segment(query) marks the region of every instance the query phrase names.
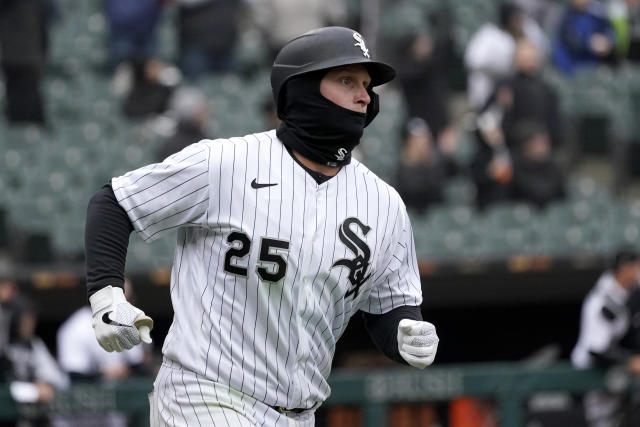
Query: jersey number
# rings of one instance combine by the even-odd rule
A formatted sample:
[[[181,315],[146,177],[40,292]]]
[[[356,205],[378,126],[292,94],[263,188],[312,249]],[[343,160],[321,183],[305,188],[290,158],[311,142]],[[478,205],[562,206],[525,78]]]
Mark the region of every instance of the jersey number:
[[[289,242],[287,241],[263,237],[260,245],[259,266],[255,269],[262,280],[272,282],[277,282],[285,276],[287,267],[286,260],[279,251],[287,251],[289,248]],[[245,277],[248,275],[248,269],[232,263],[233,258],[241,259],[246,257],[250,253],[251,241],[246,234],[239,232],[231,232],[227,238],[227,242],[231,246],[226,252],[225,257],[224,270],[229,273]]]

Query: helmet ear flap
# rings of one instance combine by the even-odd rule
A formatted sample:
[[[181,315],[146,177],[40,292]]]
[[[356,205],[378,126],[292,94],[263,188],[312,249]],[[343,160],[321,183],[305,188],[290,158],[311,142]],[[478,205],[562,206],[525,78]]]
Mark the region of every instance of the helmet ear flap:
[[[368,88],[367,91],[371,100],[367,107],[365,122],[365,127],[369,125],[377,115],[379,111],[379,98],[378,94],[374,92],[371,88]]]

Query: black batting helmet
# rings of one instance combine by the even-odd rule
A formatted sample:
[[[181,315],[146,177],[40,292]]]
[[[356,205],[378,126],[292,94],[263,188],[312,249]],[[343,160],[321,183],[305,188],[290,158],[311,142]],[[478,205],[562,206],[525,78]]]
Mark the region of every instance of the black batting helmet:
[[[385,63],[371,60],[369,51],[362,36],[357,32],[349,28],[334,26],[312,30],[293,39],[283,46],[275,60],[271,72],[271,85],[275,104],[279,109],[279,99],[283,87],[290,78],[311,72],[352,64],[361,64],[365,65],[372,80],[371,87],[383,84],[393,79],[396,73],[393,67]]]

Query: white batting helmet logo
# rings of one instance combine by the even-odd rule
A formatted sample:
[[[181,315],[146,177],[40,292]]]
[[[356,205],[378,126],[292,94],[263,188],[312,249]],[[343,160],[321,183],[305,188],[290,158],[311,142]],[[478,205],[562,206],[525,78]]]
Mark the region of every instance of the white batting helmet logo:
[[[366,58],[370,58],[369,51],[365,44],[365,42],[363,38],[358,32],[354,32],[353,34],[353,38],[358,42],[353,45],[361,48],[364,57],[365,56]]]

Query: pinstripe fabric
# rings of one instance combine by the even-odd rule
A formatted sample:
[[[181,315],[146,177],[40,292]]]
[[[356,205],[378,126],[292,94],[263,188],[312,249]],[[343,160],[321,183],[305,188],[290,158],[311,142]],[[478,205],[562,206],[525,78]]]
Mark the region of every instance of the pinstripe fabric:
[[[184,369],[271,406],[316,408],[330,393],[327,381],[335,347],[351,316],[359,310],[380,314],[402,305],[421,305],[422,297],[411,228],[405,207],[397,193],[355,159],[330,180],[319,185],[288,153],[273,131],[224,140],[201,141],[166,159],[163,163],[147,166],[112,180],[113,190],[141,237],[150,241],[179,226],[171,280],[171,294],[175,315],[163,348],[164,355]]]
[[[150,427],[192,427],[196,426],[227,427],[251,427],[255,426],[276,427],[313,427],[314,423],[313,411],[297,414],[282,414],[261,402],[219,383],[215,383],[195,373],[180,367],[175,363],[165,359],[158,373],[154,386],[154,392],[149,394],[150,406]]]

